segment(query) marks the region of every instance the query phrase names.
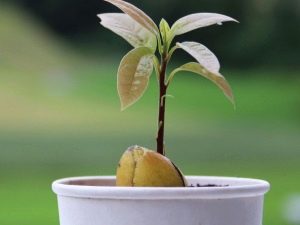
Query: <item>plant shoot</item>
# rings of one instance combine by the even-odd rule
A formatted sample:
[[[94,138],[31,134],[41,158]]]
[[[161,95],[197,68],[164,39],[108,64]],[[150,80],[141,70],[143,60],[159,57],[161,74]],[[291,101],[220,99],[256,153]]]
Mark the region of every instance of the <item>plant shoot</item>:
[[[193,41],[189,41],[173,43],[176,36],[181,35],[196,29],[212,25],[220,25],[224,22],[231,21],[237,22],[235,19],[221,14],[213,13],[199,13],[191,14],[179,19],[171,27],[164,18],[160,22],[158,27],[149,16],[135,6],[122,0],[103,0],[117,6],[124,13],[106,13],[98,15],[103,26],[125,39],[128,43],[132,45],[133,49],[124,56],[120,63],[118,71],[117,84],[121,105],[121,110],[125,109],[139,100],[146,90],[151,76],[154,69],[157,77],[159,88],[158,111],[158,128],[156,140],[157,146],[156,152],[165,156],[164,143],[165,112],[167,91],[172,82],[175,75],[181,71],[188,71],[202,76],[208,79],[218,86],[229,100],[234,104],[234,98],[229,84],[219,71],[220,69],[220,64],[216,56],[206,47],[202,44]],[[179,67],[173,70],[170,74],[166,74],[168,64],[174,52],[179,49],[183,50],[193,57],[195,61],[186,63]]]

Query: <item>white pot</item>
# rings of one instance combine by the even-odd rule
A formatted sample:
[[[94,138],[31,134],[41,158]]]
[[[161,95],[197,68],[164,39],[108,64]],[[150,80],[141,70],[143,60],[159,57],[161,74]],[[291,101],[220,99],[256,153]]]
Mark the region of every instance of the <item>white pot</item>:
[[[101,176],[97,177],[86,177],[68,178],[55,181],[52,186],[54,191],[58,196],[58,200],[60,220],[60,225],[262,225],[263,201],[264,195],[269,189],[269,183],[262,180],[241,178],[219,177],[187,176],[188,183],[197,186],[197,185],[216,184],[220,187],[185,187],[181,188],[119,187],[115,187],[115,177],[107,176]]]

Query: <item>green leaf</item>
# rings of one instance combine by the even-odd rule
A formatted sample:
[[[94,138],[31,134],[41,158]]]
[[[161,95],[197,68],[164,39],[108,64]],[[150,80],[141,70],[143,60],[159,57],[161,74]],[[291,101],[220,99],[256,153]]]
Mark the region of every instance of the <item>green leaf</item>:
[[[173,71],[172,72],[169,77],[168,81],[168,85],[172,80],[174,76],[177,72],[183,71],[187,71],[195,73],[201,75],[214,83],[222,90],[224,94],[230,101],[234,106],[234,97],[231,88],[229,84],[226,80],[220,73],[216,72],[211,72],[209,71],[200,64],[195,62],[191,62],[186,64],[185,64],[178,68]]]
[[[127,14],[133,19],[151,32],[158,36],[159,32],[159,31],[156,25],[151,18],[147,15],[141,10],[135,6],[125,1],[121,0],[103,0],[110,3],[114,5]]]
[[[118,77],[117,86],[120,99],[121,103],[121,110],[125,109],[136,102],[144,93],[148,86],[149,78],[152,73],[153,69],[153,54],[151,49],[146,47],[139,47],[132,50],[127,54],[123,58],[121,61],[118,72]]]
[[[162,39],[165,44],[168,45],[167,41],[169,37],[170,30],[170,26],[169,25],[165,19],[162,19],[159,26],[161,35],[162,35]]]
[[[127,14],[121,13],[106,13],[102,14],[98,14],[98,16],[101,20],[101,24],[108,29],[112,31],[122,37],[127,41],[134,47],[140,47],[142,46],[152,48],[154,53],[155,52],[157,44],[157,40],[155,35],[153,33],[146,29],[129,16]]]
[[[201,44],[196,42],[183,42],[181,43],[177,43],[177,46],[181,48],[195,58],[199,63],[201,65],[207,70],[213,73],[218,73],[220,68],[220,66],[219,62],[217,58],[208,48]]]
[[[183,34],[199,28],[209,26],[214,24],[218,24],[220,25],[224,22],[231,21],[238,22],[238,21],[228,16],[222,15],[223,14],[211,13],[194,13],[196,14],[191,14],[187,16],[183,17],[175,22],[172,27],[171,30],[174,35],[174,36]]]

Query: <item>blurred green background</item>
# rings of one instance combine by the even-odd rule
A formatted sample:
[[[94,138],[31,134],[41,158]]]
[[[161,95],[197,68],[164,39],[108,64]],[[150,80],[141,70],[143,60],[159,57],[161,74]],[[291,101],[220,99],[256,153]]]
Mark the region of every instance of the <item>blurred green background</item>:
[[[116,88],[116,76],[119,60],[131,48],[126,42],[100,26],[96,13],[119,11],[102,1],[62,0],[0,0],[0,198],[0,225],[58,225],[56,198],[51,189],[51,182],[58,178],[70,176],[114,174],[119,157],[127,147],[136,144],[155,149],[158,90],[154,75],[144,98],[127,110],[121,113]],[[291,225],[300,224],[300,162],[300,66],[299,62],[300,38],[300,1],[256,0],[245,1],[231,0],[173,1],[167,0],[139,2],[131,1],[144,10],[158,22],[162,16],[172,23],[178,18],[187,14],[200,11],[225,13],[239,20],[241,24],[227,23],[222,26],[213,26],[193,32],[177,40],[192,40],[203,43],[219,56],[222,66],[222,72],[232,85],[237,104],[236,111],[214,85],[199,76],[187,73],[177,74],[168,93],[176,97],[167,99],[166,132],[167,155],[187,174],[236,176],[266,179],[271,183],[273,189],[266,195],[264,225]],[[192,59],[179,51],[174,55],[175,63],[171,66],[180,65]]]

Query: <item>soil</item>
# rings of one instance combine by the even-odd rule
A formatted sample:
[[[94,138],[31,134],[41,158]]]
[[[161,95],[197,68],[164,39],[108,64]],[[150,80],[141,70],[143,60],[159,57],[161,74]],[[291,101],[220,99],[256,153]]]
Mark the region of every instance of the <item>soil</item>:
[[[197,183],[199,184],[193,185],[194,184],[187,186],[190,187],[227,187],[230,185],[224,185],[210,184],[201,184]]]

